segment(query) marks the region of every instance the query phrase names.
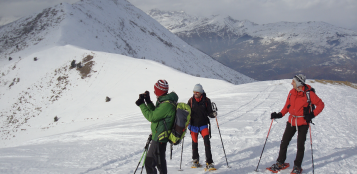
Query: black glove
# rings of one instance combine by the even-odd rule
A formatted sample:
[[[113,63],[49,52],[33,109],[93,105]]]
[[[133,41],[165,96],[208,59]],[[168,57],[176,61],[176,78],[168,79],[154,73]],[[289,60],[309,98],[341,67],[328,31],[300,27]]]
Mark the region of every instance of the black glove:
[[[209,115],[210,118],[214,118],[217,117],[217,112],[215,111],[210,114]]]
[[[307,123],[312,123],[312,119],[315,117],[313,113],[314,112],[312,112],[307,114],[304,116],[304,120],[305,119]]]
[[[282,118],[282,114],[280,111],[279,113],[273,112],[275,113],[271,113],[271,119],[277,119]]]
[[[137,106],[139,106],[144,103],[144,94],[139,94],[139,99],[135,102]]]
[[[144,96],[144,98],[147,104],[152,103],[151,98],[150,100],[150,95],[149,91],[145,91]]]

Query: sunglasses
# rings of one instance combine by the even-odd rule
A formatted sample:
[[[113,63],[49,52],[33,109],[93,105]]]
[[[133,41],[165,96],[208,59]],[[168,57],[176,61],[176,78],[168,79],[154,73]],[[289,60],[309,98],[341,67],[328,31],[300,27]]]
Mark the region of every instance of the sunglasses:
[[[197,94],[201,94],[199,92],[195,92],[195,91],[192,93]]]

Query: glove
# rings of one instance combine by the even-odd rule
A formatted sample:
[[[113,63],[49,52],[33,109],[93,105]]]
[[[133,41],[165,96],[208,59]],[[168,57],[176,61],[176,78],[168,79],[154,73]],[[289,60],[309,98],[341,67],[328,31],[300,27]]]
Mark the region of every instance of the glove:
[[[209,115],[211,117],[209,118],[213,118],[217,117],[217,112],[215,111],[213,112]]]
[[[139,99],[135,102],[137,106],[139,106],[144,103],[144,94],[139,94]]]
[[[150,100],[150,95],[149,91],[145,91],[144,96],[144,98],[147,104],[152,103],[151,98]]]
[[[277,119],[282,118],[282,114],[280,111],[279,113],[273,112],[275,113],[271,113],[271,119]]]
[[[307,114],[304,116],[304,120],[305,119],[307,123],[312,123],[312,119],[315,117],[313,113],[314,112],[312,112]]]

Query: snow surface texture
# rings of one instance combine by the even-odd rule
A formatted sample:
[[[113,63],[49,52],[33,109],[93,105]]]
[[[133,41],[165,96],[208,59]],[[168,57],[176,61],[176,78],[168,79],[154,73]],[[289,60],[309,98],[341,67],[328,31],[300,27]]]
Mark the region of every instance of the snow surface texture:
[[[22,18],[12,23],[0,27],[0,68],[12,62],[7,60],[11,57],[16,60],[29,54],[56,46],[72,45],[89,50],[120,54],[141,59],[150,59],[191,75],[202,77],[218,79],[222,79],[235,84],[240,84],[254,81],[254,80],[219,63],[207,55],[192,47],[173,34],[149,16],[125,0],[87,0],[85,1],[80,1],[72,5],[64,3],[50,8],[44,9],[42,12],[26,18]]]
[[[219,80],[191,76],[151,60],[136,59],[116,54],[90,51],[70,46],[51,48],[31,55],[15,63],[16,68],[12,71],[13,65],[4,67],[9,72],[2,80],[15,72],[20,80],[11,80],[15,83],[9,88],[9,83],[4,87],[2,82],[0,100],[1,112],[0,173],[133,173],[143,152],[146,140],[150,132],[150,123],[142,115],[141,111],[135,104],[139,94],[148,89],[151,93],[151,99],[155,101],[153,90],[154,83],[159,79],[166,79],[170,86],[170,91],[175,91],[179,97],[179,102],[187,102],[191,96],[194,85],[198,83],[202,84],[208,96],[218,107],[218,121],[230,168],[226,168],[226,162],[216,124],[216,120],[212,119],[212,137],[211,141],[213,157],[217,170],[211,173],[254,173],[271,122],[269,113],[281,111],[291,86],[291,79],[284,80],[257,82],[239,85],[235,85]],[[312,83],[308,80],[318,95],[325,103],[325,110],[313,120],[316,124],[312,129],[315,169],[315,173],[356,173],[357,146],[356,126],[357,122],[355,118],[357,98],[357,90],[349,87]],[[284,117],[273,124],[260,165],[258,173],[271,173],[264,169],[274,163],[278,154],[280,141],[288,118]],[[181,145],[174,146],[173,159],[169,161],[169,146],[166,153],[169,173],[185,173],[189,174],[206,173],[203,169],[190,169],[191,153],[191,138],[189,133],[184,140],[183,151],[182,171],[178,171],[180,162]],[[312,173],[310,142],[309,137],[306,141],[305,157],[302,166],[304,173]],[[81,74],[80,69],[69,69],[72,59],[82,62],[83,66],[92,61],[92,65],[87,74]],[[287,162],[293,164],[296,152],[296,135],[288,148]],[[204,147],[202,138],[199,138],[199,153],[204,164]],[[14,112],[18,113],[11,120],[15,122],[8,125],[9,119],[4,116]],[[42,57],[37,61],[32,60],[35,55]],[[111,98],[111,102],[105,102],[106,95]],[[280,173],[290,173],[291,167]],[[53,122],[56,115],[60,121]],[[24,91],[17,94],[13,91]]]
[[[294,51],[293,46],[299,44],[303,44],[308,50],[308,52],[316,54],[321,54],[330,49],[340,53],[345,53],[347,48],[357,48],[357,32],[347,29],[339,27],[323,22],[317,22],[313,21],[297,23],[291,22],[283,22],[264,24],[260,25],[247,20],[236,20],[229,16],[217,15],[213,15],[210,17],[204,17],[194,16],[187,14],[183,11],[175,11],[171,12],[154,9],[147,12],[147,13],[172,32],[176,34],[179,33],[185,33],[186,35],[190,35],[190,33],[196,33],[196,30],[203,28],[208,32],[215,32],[227,27],[238,36],[248,35],[254,37],[262,38],[261,43],[264,44],[268,44],[275,41],[285,43],[292,47],[290,51]]]
[[[21,17],[13,16],[8,16],[6,17],[0,17],[0,26],[7,24],[19,19]]]

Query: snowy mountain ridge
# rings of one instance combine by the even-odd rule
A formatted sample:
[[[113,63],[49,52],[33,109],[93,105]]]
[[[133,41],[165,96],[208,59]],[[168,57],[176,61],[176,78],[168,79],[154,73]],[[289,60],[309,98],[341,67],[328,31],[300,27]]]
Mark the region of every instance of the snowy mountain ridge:
[[[287,43],[291,46],[298,44],[306,44],[311,48],[311,52],[323,53],[325,48],[333,48],[336,50],[340,50],[342,54],[346,48],[357,47],[357,32],[332,25],[325,22],[317,22],[313,21],[296,23],[294,22],[281,22],[265,24],[260,25],[247,20],[236,20],[229,16],[213,15],[210,17],[206,17],[192,16],[187,14],[183,11],[177,12],[162,11],[155,9],[149,11],[148,14],[158,21],[161,24],[174,33],[179,33],[184,32],[188,35],[192,32],[203,27],[209,32],[218,32],[224,28],[228,27],[228,30],[239,36],[247,35],[263,38],[260,42],[267,45],[273,41],[283,41]],[[205,27],[210,25],[212,25],[212,27]],[[332,47],[335,45],[339,45],[336,47]]]
[[[0,27],[0,66],[10,63],[9,58],[17,59],[35,50],[37,51],[49,48],[53,46],[58,46],[71,45],[90,50],[127,55],[136,58],[153,60],[187,73],[197,76],[211,78],[222,79],[237,84],[249,82],[254,80],[246,76],[224,66],[205,54],[193,48],[163,27],[159,23],[137,8],[125,0],[104,0],[100,1],[90,0],[70,4],[62,3],[53,7],[45,9],[42,12],[26,18],[22,18],[14,22]]]
[[[215,59],[235,70],[258,80],[271,80],[285,78],[289,78],[298,73],[303,72],[313,79],[322,79],[357,82],[357,32],[339,27],[323,22],[303,22],[299,23],[289,22],[280,22],[260,25],[246,20],[237,20],[228,16],[218,15],[214,15],[210,17],[200,17],[187,14],[183,11],[177,12],[162,11],[155,9],[147,13],[176,35],[194,47],[206,53]]]
[[[14,21],[18,20],[20,17],[14,16],[8,16],[4,17],[0,17],[0,26],[5,25]]]

